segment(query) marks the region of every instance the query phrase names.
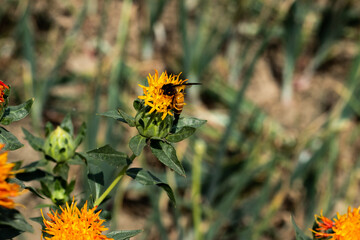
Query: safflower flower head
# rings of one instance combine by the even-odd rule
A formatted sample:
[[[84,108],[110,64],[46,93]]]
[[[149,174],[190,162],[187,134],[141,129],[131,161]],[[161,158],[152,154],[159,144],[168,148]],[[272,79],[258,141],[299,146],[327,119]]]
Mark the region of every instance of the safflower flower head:
[[[162,73],[159,78],[159,74],[157,70],[155,70],[155,73],[152,77],[151,73],[147,78],[148,82],[148,87],[138,84],[143,89],[144,95],[142,96],[138,96],[138,98],[144,100],[144,104],[151,107],[149,114],[155,111],[162,114],[162,120],[168,115],[173,115],[171,111],[174,109],[173,102],[173,96],[171,96],[164,94],[164,90],[161,88],[166,84],[180,85],[184,83],[189,79],[182,80],[180,77],[181,73],[177,75],[167,75],[166,71]]]
[[[49,235],[44,238],[47,240],[109,240],[111,239],[101,233],[109,229],[102,225],[105,220],[101,220],[99,216],[100,212],[95,213],[96,207],[88,210],[87,207],[87,200],[84,205],[80,211],[76,205],[77,203],[73,200],[70,206],[67,202],[65,209],[60,206],[61,212],[59,215],[56,210],[51,212],[47,214],[50,220],[46,220],[44,216],[42,211],[41,211],[45,227],[44,232]]]
[[[5,93],[5,90],[10,88],[4,83],[0,80],[0,103],[6,102],[5,101],[4,97]]]
[[[0,206],[11,209],[15,207],[17,204],[9,197],[15,197],[21,194],[20,187],[18,184],[12,183],[7,182],[8,179],[13,177],[15,173],[12,169],[16,165],[13,163],[8,163],[7,160],[8,152],[4,152],[0,154]],[[0,151],[4,146],[4,144],[0,144]]]
[[[323,216],[319,216],[315,215],[315,220],[319,227],[312,230],[314,234],[315,238],[320,239],[346,240],[360,240],[360,216],[359,212],[360,208],[354,208],[352,211],[350,206],[347,212],[348,213],[341,215],[337,212],[337,217],[332,220]]]

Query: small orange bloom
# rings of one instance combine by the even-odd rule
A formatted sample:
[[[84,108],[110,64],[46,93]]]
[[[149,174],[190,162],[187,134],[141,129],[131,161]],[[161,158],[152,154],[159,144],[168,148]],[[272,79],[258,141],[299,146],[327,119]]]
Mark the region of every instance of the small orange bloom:
[[[73,201],[70,207],[67,202],[65,209],[60,206],[61,210],[61,214],[56,213],[58,211],[47,214],[51,220],[46,220],[42,212],[43,220],[46,228],[44,232],[53,236],[44,238],[47,240],[109,240],[112,238],[108,238],[101,232],[108,230],[101,224],[106,220],[102,220],[98,217],[101,211],[94,213],[97,207],[87,210],[87,201],[81,210],[78,209],[76,205],[77,203]]]
[[[0,80],[0,103],[5,102],[4,97],[4,90],[9,88],[7,85]]]
[[[144,100],[146,105],[151,107],[150,113],[154,112],[155,110],[160,113],[163,113],[162,118],[163,119],[168,115],[166,114],[174,115],[170,112],[173,108],[172,104],[173,96],[171,96],[164,94],[164,90],[161,88],[166,84],[170,84],[178,85],[182,84],[187,81],[187,79],[183,80],[179,78],[181,73],[177,75],[169,75],[164,71],[159,78],[158,70],[155,70],[155,74],[153,76],[149,75],[147,78],[149,87],[146,87],[139,84],[140,87],[143,88],[144,96],[138,96],[138,98]]]
[[[7,163],[7,156],[8,154],[9,153],[5,152],[0,154],[0,206],[2,206],[8,208],[14,208],[16,204],[15,204],[13,200],[8,197],[13,197],[17,196],[21,194],[19,185],[14,183],[8,183],[7,180],[8,179],[13,177],[14,173],[12,170],[15,164],[11,163]],[[0,144],[0,151],[4,146],[4,144]]]
[[[339,240],[360,240],[360,214],[359,212],[360,208],[354,208],[352,211],[350,206],[347,213],[348,214],[340,215],[337,212],[337,217],[332,220],[322,216],[315,215],[315,219],[319,226],[316,231],[312,230],[315,234],[315,238],[324,238],[331,237],[328,239]],[[331,229],[333,233],[325,233],[325,231]],[[317,220],[320,219],[320,221]]]

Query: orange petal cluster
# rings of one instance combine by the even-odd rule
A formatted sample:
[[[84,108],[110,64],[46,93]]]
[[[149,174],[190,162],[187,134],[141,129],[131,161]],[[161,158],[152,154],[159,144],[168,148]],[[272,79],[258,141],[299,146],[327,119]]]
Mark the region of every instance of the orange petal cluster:
[[[150,113],[155,112],[163,113],[162,118],[163,120],[168,114],[173,115],[171,111],[174,107],[172,102],[173,100],[173,96],[169,96],[165,94],[162,88],[165,84],[170,84],[178,85],[182,84],[187,81],[187,79],[183,80],[179,78],[181,74],[175,75],[167,75],[166,71],[162,73],[159,78],[159,74],[157,70],[155,70],[155,73],[152,77],[151,73],[147,78],[149,87],[147,87],[139,84],[140,87],[143,88],[144,96],[138,96],[138,98],[144,100],[145,104],[146,105],[151,107]]]
[[[315,218],[319,228],[315,229],[314,233],[316,238],[321,239],[345,240],[360,240],[360,207],[352,210],[350,206],[347,213],[342,215],[337,212],[337,217],[332,220],[323,216],[319,216],[315,215]],[[326,233],[325,231],[332,229],[332,233]]]
[[[108,229],[101,225],[106,220],[101,220],[99,216],[100,212],[95,213],[96,207],[88,210],[87,207],[87,201],[81,210],[78,209],[76,205],[77,203],[73,201],[71,205],[67,203],[65,208],[60,207],[62,212],[59,214],[53,211],[47,214],[51,220],[46,220],[42,212],[42,214],[44,223],[46,228],[45,228],[44,232],[52,236],[44,238],[47,240],[90,240],[108,240],[113,239],[101,234]]]
[[[4,90],[9,88],[7,85],[0,80],[0,103],[5,102],[4,95]]]
[[[14,197],[19,195],[21,194],[19,185],[14,183],[9,183],[8,184],[7,179],[11,178],[14,176],[14,172],[12,170],[15,164],[13,163],[8,163],[7,160],[8,152],[4,152],[0,154],[0,206],[7,208],[14,208],[16,204],[14,202],[10,197]],[[4,144],[0,144],[0,151],[4,146]]]

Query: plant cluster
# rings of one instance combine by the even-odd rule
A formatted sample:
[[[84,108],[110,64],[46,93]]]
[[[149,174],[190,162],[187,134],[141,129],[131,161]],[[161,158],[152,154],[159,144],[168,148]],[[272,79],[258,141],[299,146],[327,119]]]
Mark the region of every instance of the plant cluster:
[[[33,149],[41,153],[42,159],[23,166],[7,163],[7,153],[1,153],[0,158],[0,191],[0,227],[1,231],[0,238],[5,239],[11,238],[25,231],[32,231],[32,226],[28,224],[18,211],[13,208],[17,205],[9,197],[20,195],[20,188],[28,189],[34,194],[43,199],[49,199],[52,203],[40,207],[49,207],[50,211],[46,217],[41,210],[42,217],[31,218],[42,225],[45,239],[93,239],[127,239],[138,234],[141,230],[119,231],[113,231],[107,234],[103,234],[108,228],[104,226],[106,220],[101,217],[108,215],[100,208],[105,201],[110,199],[110,193],[125,174],[143,185],[156,185],[165,191],[175,207],[176,203],[175,195],[171,187],[148,170],[141,168],[129,168],[136,157],[140,155],[145,147],[149,147],[154,156],[162,163],[180,175],[185,177],[185,171],[181,163],[178,159],[173,144],[181,141],[191,136],[206,121],[190,117],[174,117],[173,111],[177,110],[174,101],[175,96],[166,95],[163,86],[169,83],[176,87],[188,80],[179,80],[179,76],[169,76],[164,72],[160,77],[156,71],[154,76],[149,75],[148,80],[149,87],[140,86],[144,89],[144,96],[140,96],[132,103],[136,111],[136,116],[131,116],[119,109],[107,112],[100,115],[115,119],[137,129],[138,134],[130,139],[129,147],[133,153],[129,156],[125,153],[117,151],[109,145],[85,152],[76,151],[86,135],[86,125],[82,124],[76,136],[74,134],[74,126],[68,113],[59,126],[55,127],[49,122],[45,127],[45,138],[37,137],[24,128],[25,138]],[[7,107],[8,87],[4,84],[2,101],[4,110],[1,122],[7,124],[26,116],[31,106],[32,100],[17,107]],[[74,189],[78,175],[73,179],[69,173],[71,165],[82,165],[86,170],[86,177],[89,190],[84,192],[80,201],[75,201]],[[117,173],[110,184],[105,184],[104,173],[108,168],[116,169]],[[37,181],[41,184],[39,188],[27,187],[24,182]],[[9,139],[2,142],[7,150],[12,143]]]

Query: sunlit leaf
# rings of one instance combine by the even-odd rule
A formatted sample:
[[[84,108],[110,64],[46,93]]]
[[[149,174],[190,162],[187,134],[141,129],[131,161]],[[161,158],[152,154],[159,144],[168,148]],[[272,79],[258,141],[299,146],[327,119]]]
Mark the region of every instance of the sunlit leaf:
[[[33,97],[32,99],[30,99],[24,103],[17,106],[11,106],[6,108],[4,114],[1,119],[0,122],[0,123],[4,125],[8,125],[15,121],[18,121],[26,117],[29,113],[31,109],[31,107],[34,101]]]
[[[119,152],[114,149],[109,145],[105,145],[105,146],[92,150],[84,154],[82,154],[87,160],[93,164],[100,166],[101,166],[102,163],[106,163],[114,167],[119,168],[123,167],[128,164],[129,157],[128,159],[128,157],[125,153]]]
[[[141,232],[141,230],[125,230],[121,231],[113,231],[105,235],[109,238],[113,238],[115,240],[126,240],[131,238],[129,237],[133,237]]]
[[[119,111],[114,110],[110,110],[110,111],[103,113],[98,113],[97,115],[103,116],[115,119],[115,120],[120,121],[126,123],[127,123],[125,119],[117,112]]]
[[[159,179],[150,172],[140,168],[132,168],[127,170],[126,174],[131,177],[138,182],[144,185],[157,185],[157,186],[162,188],[167,194],[169,198],[176,207],[176,202],[174,194],[170,186]]]
[[[130,148],[136,156],[139,156],[141,153],[143,149],[146,145],[146,138],[140,135],[136,135],[130,140],[129,145]]]
[[[0,143],[6,144],[4,145],[6,146],[2,149],[5,150],[15,150],[20,148],[24,145],[23,144],[19,142],[17,138],[11,133],[4,128],[2,127],[0,127]]]
[[[38,151],[42,151],[44,143],[44,140],[41,138],[37,137],[33,135],[28,131],[26,129],[22,128],[23,132],[25,136],[25,138],[34,150]]]
[[[152,153],[164,164],[179,174],[183,176],[185,176],[185,172],[183,168],[176,155],[176,151],[175,149],[170,143],[164,142],[160,140],[151,140],[150,146],[151,148]]]
[[[173,134],[169,134],[166,138],[169,142],[179,142],[187,138],[193,134],[196,130],[196,128],[185,126],[178,131]]]
[[[118,112],[129,125],[129,126],[134,127],[135,125],[135,121],[134,117],[131,116],[126,113],[120,109],[118,109]]]

